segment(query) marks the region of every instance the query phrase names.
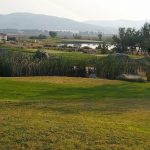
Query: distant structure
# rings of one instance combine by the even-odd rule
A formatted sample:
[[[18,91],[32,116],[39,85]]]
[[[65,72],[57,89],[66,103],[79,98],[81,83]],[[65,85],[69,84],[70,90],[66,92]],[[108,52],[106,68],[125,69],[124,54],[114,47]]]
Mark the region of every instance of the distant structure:
[[[3,41],[7,41],[7,35],[2,33],[0,33],[0,42]]]

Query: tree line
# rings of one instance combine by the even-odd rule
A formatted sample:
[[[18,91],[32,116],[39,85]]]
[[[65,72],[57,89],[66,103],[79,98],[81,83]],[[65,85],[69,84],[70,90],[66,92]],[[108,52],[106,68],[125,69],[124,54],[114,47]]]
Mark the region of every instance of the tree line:
[[[119,28],[119,34],[114,36],[113,37],[113,42],[116,46],[117,50],[117,52],[122,53],[130,52],[133,53],[136,49],[137,47],[138,49],[138,50],[146,53],[150,55],[150,23],[145,23],[143,27],[141,29],[137,30],[134,28]]]

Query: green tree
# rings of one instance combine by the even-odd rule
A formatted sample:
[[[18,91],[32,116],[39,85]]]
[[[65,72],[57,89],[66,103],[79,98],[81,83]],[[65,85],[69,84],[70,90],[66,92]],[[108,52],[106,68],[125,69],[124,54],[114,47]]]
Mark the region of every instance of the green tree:
[[[126,43],[125,40],[125,35],[126,31],[125,28],[119,28],[119,32],[118,36],[113,36],[113,42],[116,46],[117,48],[117,52],[121,53],[125,53],[127,49]]]
[[[103,41],[101,48],[101,53],[103,54],[107,54],[108,52],[108,47],[106,43],[104,42]]]
[[[48,59],[49,57],[48,53],[42,50],[37,50],[33,56],[34,59]]]
[[[150,24],[149,23],[145,23],[141,30],[141,48],[146,51],[150,54]]]
[[[50,37],[55,38],[57,36],[57,32],[53,31],[50,31],[49,33]]]
[[[123,28],[119,28],[119,35],[117,36],[113,36],[113,42],[116,46],[117,47],[117,51],[120,52],[124,53],[128,51],[129,50],[133,52],[136,48],[136,46],[140,46],[140,38],[141,40],[140,32],[135,30],[134,28],[126,28],[128,29]]]
[[[99,41],[102,41],[102,33],[99,33],[98,36]]]
[[[136,46],[137,46],[139,41],[138,40],[138,36],[139,36],[137,31],[133,28],[127,28],[125,33],[124,42],[125,40],[125,45],[128,49],[129,47],[129,49],[133,54],[133,52],[136,48]]]

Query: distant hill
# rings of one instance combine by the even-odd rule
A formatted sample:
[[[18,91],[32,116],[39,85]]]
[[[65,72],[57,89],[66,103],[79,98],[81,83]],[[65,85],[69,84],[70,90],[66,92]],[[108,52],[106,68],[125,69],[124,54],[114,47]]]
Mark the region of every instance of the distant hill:
[[[115,28],[124,27],[128,28],[126,27],[133,27],[138,29],[142,27],[146,21],[146,20],[137,20],[138,21],[130,20],[100,20],[102,21],[98,20],[92,20],[90,21],[86,21],[83,23],[87,23],[92,25],[108,27]],[[150,23],[150,20],[147,20],[148,23],[149,21]]]
[[[19,29],[37,30],[58,30],[77,31],[97,31],[102,32],[106,34],[111,34],[116,33],[116,29],[115,29],[108,27],[103,27],[80,22],[64,18],[57,17],[53,16],[41,15],[37,14],[25,13],[15,13],[11,14],[5,15],[0,15],[0,29],[16,29],[21,30]]]

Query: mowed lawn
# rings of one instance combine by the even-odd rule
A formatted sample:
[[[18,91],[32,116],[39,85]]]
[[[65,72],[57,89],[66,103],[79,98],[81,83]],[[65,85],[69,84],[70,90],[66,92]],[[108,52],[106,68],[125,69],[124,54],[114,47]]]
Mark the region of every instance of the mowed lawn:
[[[150,150],[150,83],[134,83],[128,82],[93,79],[58,77],[31,77],[29,78],[0,78],[0,150],[9,150],[7,149],[16,150],[35,150],[81,150]]]

